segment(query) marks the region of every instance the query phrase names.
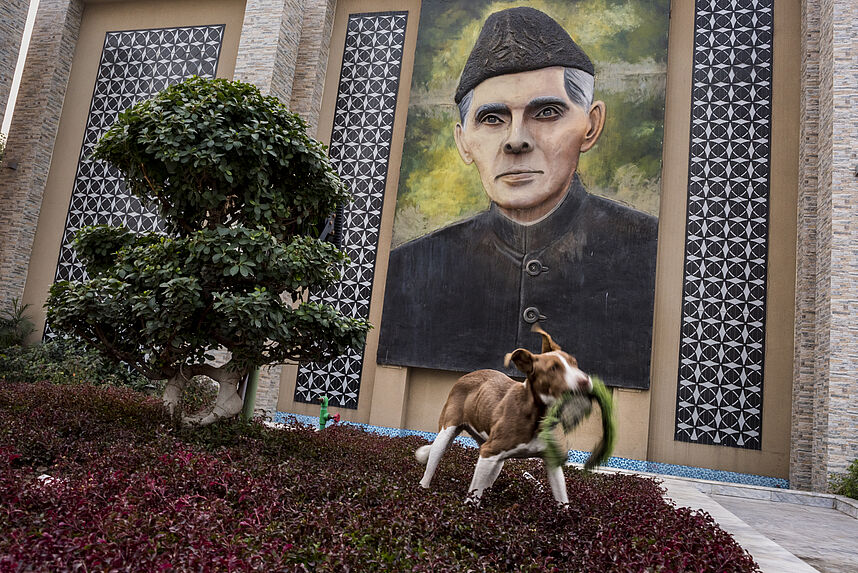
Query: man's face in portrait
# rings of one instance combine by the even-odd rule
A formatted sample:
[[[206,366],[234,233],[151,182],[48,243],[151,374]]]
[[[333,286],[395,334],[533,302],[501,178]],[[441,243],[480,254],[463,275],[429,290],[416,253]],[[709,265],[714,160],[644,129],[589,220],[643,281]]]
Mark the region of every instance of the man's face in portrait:
[[[473,98],[463,125],[456,125],[455,138],[461,157],[466,164],[475,163],[487,195],[508,217],[521,223],[534,222],[545,216],[563,199],[577,168],[579,154],[590,149],[596,142],[604,124],[604,103],[596,102],[587,110],[570,99],[564,85],[564,70],[561,66],[492,77],[478,84],[473,91]]]

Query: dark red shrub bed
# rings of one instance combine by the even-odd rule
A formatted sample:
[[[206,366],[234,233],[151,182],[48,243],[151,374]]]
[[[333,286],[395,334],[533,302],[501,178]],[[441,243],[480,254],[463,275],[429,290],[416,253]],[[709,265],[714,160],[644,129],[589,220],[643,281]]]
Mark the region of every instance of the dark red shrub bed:
[[[79,386],[0,384],[0,571],[247,571],[757,571],[754,561],[709,516],[665,504],[658,483],[638,477],[584,473],[567,469],[570,506],[561,510],[554,504],[540,462],[509,461],[494,487],[487,491],[480,509],[463,503],[475,461],[475,451],[454,447],[436,474],[434,489],[427,492],[417,486],[422,472],[412,453],[421,441],[414,438],[385,438],[341,426],[316,433],[309,429],[269,430],[260,424],[235,423],[192,431],[175,431],[156,401],[130,391]],[[51,479],[37,478],[44,471]]]

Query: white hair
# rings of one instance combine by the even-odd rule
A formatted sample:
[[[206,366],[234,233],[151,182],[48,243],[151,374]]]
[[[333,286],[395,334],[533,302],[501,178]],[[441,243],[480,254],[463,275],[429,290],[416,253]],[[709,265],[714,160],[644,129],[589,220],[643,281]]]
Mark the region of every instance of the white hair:
[[[566,93],[572,102],[589,112],[589,109],[593,101],[595,80],[594,76],[580,69],[566,67],[564,70],[564,85]],[[472,88],[460,101],[458,105],[461,125],[464,127],[466,118],[472,102],[474,90]]]

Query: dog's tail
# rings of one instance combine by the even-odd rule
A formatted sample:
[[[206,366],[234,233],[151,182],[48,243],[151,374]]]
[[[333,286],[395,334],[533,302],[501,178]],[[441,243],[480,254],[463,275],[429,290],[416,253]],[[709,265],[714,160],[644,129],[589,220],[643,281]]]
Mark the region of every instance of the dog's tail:
[[[415,457],[420,464],[426,465],[430,455],[431,445],[427,445],[420,446],[415,452]]]

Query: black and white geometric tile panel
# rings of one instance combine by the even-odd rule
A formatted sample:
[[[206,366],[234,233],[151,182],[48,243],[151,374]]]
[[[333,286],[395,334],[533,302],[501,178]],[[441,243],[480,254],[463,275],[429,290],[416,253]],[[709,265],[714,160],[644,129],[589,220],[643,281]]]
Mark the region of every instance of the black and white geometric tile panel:
[[[683,298],[675,434],[675,440],[752,449],[761,448],[769,203],[769,181],[772,85],[773,0],[696,0],[690,156]]]
[[[368,318],[373,283],[382,209],[407,22],[407,12],[357,13],[349,16],[330,146],[330,156],[340,176],[348,186],[354,198],[353,202],[344,206],[340,246],[352,260],[341,281],[322,292],[313,293],[310,299],[333,305],[348,316]],[[326,364],[310,364],[300,367],[296,384],[295,401],[307,403],[318,403],[322,396],[328,396],[331,405],[357,409],[363,358],[362,351],[352,350]]]
[[[87,274],[76,258],[71,242],[75,233],[84,226],[104,224],[126,227],[135,232],[161,231],[162,225],[156,213],[127,192],[118,171],[103,162],[91,159],[91,152],[98,140],[116,120],[119,113],[135,103],[191,76],[214,77],[217,69],[225,26],[221,25],[198,26],[111,32],[106,34],[86,125],[55,276],[55,280],[84,280]]]

